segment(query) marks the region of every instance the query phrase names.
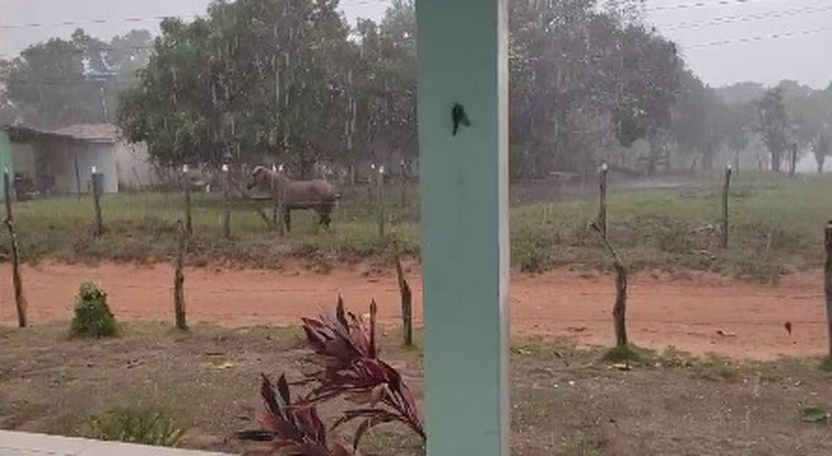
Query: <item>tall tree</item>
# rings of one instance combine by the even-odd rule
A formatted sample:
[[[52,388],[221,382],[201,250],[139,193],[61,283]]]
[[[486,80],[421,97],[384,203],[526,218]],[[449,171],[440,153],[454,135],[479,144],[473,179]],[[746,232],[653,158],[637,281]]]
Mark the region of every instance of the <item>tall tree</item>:
[[[109,44],[88,35],[81,28],[74,32],[69,40],[57,38],[28,47],[19,57],[0,65],[0,85],[5,86],[6,109],[14,111],[9,116],[15,118],[19,117],[24,123],[45,128],[55,128],[74,123],[112,121],[116,110],[119,89],[132,83],[130,71],[144,64],[140,56],[147,53],[150,35],[143,31],[133,31],[122,37],[117,37]],[[130,49],[125,49],[121,42],[128,39]]]
[[[770,153],[772,170],[776,172],[780,171],[783,157],[789,146],[790,131],[791,125],[788,117],[783,98],[783,89],[778,86],[767,91],[763,97],[755,103],[758,111],[758,127],[766,146]]]
[[[162,164],[183,163],[216,164],[227,160],[244,161],[261,160],[266,154],[290,163],[302,175],[310,174],[315,162],[332,154],[336,144],[342,143],[344,133],[342,120],[330,113],[346,111],[347,62],[349,58],[346,23],[337,10],[337,0],[240,0],[235,2],[215,1],[209,8],[207,17],[188,24],[170,20],[164,23],[148,66],[140,74],[140,85],[126,94],[124,107],[119,114],[119,122],[132,141],[147,141],[154,157]]]
[[[712,169],[715,156],[730,134],[731,122],[733,114],[721,100],[715,91],[706,85],[690,71],[686,70],[682,74],[682,85],[678,102],[673,109],[673,119],[671,129],[674,139],[682,151],[698,153],[701,160],[702,168],[706,170]]]

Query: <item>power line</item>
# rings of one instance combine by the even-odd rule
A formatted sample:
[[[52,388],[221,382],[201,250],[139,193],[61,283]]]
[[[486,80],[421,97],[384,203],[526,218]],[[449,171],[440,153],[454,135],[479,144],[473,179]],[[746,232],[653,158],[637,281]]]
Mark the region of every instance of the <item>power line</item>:
[[[832,11],[832,3],[821,7],[806,7],[787,10],[775,10],[749,15],[738,15],[718,17],[707,21],[680,22],[653,25],[667,31],[705,27],[772,18],[777,18],[797,16],[822,12]],[[10,25],[0,25],[0,29],[18,29],[32,27],[39,27],[92,24],[100,24],[123,21],[132,22],[163,20],[167,18],[180,18],[176,16],[167,16],[161,15],[146,17],[132,17],[117,19],[92,19],[87,21],[54,23],[53,24],[37,23]],[[108,52],[122,50],[132,50],[155,49],[151,44],[147,46],[126,46],[117,48],[110,46],[102,46],[92,49],[93,51]],[[58,53],[82,53],[90,51],[83,49],[75,50],[62,50]],[[386,2],[389,0],[376,0],[380,3]],[[192,18],[201,17],[198,15],[193,15]],[[1,53],[0,52],[0,57],[8,54]],[[373,1],[371,0],[356,0],[360,1]],[[698,47],[703,45],[695,45]]]
[[[756,14],[744,15],[725,16],[703,21],[683,22],[660,24],[656,24],[655,27],[667,31],[716,26],[741,22],[745,22],[775,18],[780,18],[800,16],[807,14],[812,14],[832,11],[832,4],[820,7],[806,7],[787,10],[776,10],[764,12]]]
[[[668,6],[663,6],[647,8],[643,11],[648,12],[656,12],[671,11],[689,9],[693,9],[710,7],[731,6],[745,5],[746,4],[752,3],[759,0],[717,0],[713,1],[700,1],[691,3]]]
[[[138,17],[131,17],[104,19],[105,18],[81,20],[66,21],[51,23],[38,22],[18,24],[0,24],[0,30],[9,30],[35,28],[57,27],[61,27],[108,24],[119,22],[159,22],[168,19],[196,19],[201,17],[205,17],[207,13],[201,14],[191,14],[161,15]],[[390,0],[353,0],[352,2],[338,4],[342,10],[344,5],[388,5]]]
[[[779,33],[771,35],[761,35],[738,38],[729,40],[715,41],[708,43],[702,43],[686,45],[683,43],[676,43],[681,47],[685,49],[699,49],[750,43],[766,40],[773,40],[791,38],[799,36],[811,35],[828,31],[832,31],[832,26],[791,32]],[[14,84],[41,84],[50,85],[73,84],[86,84],[96,82],[92,79],[82,78],[75,78],[71,79],[63,78],[47,78],[38,81],[24,80],[12,80],[6,82]],[[121,79],[117,79],[114,84],[125,85],[141,81],[136,77]],[[133,49],[153,49],[153,46],[134,46]],[[539,60],[541,57],[532,57],[532,60]],[[72,51],[75,52],[83,52],[81,51]]]
[[[755,42],[774,39],[781,39],[814,34],[828,31],[832,31],[832,27],[821,27],[813,29],[799,31],[780,33],[769,35],[762,35],[725,40],[689,45],[680,44],[680,46],[687,49],[696,49],[747,43]]]

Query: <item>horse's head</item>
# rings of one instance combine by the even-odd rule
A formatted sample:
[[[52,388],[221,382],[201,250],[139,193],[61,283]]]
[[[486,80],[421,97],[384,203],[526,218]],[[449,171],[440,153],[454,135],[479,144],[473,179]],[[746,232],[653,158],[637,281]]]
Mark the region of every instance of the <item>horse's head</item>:
[[[271,175],[270,170],[263,166],[258,166],[254,168],[254,169],[246,185],[248,190],[251,190],[255,188],[264,189],[270,188]]]

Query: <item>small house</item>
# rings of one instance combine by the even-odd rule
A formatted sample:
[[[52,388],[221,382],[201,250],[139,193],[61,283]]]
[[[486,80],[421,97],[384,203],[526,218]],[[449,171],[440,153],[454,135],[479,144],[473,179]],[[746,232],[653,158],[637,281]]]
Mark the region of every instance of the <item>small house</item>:
[[[0,163],[23,185],[14,188],[25,188],[27,193],[39,195],[65,195],[91,192],[91,176],[93,169],[103,174],[103,193],[116,193],[125,189],[139,189],[159,182],[158,175],[143,144],[130,144],[121,137],[118,127],[110,124],[78,124],[55,130],[48,130],[17,126],[0,127]]]

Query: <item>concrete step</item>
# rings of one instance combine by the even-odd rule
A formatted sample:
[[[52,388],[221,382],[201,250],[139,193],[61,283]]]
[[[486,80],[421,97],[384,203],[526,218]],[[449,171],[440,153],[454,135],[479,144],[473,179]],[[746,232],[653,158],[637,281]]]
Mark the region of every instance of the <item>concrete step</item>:
[[[228,456],[227,454],[221,453],[190,450],[101,441],[74,437],[65,437],[41,434],[6,431],[0,430],[0,456],[161,456]]]

